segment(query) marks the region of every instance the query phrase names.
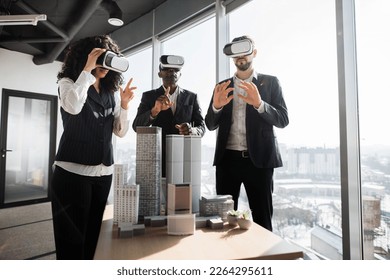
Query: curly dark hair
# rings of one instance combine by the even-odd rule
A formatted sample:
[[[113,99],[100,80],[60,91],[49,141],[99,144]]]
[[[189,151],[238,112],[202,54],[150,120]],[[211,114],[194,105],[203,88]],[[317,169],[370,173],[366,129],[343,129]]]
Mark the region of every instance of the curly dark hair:
[[[88,55],[92,50],[94,48],[104,48],[113,52],[119,55],[121,55],[119,47],[113,39],[107,35],[100,35],[82,39],[75,42],[68,46],[66,52],[64,62],[61,71],[58,73],[57,78],[59,81],[62,78],[69,78],[74,81],[76,81],[83,69],[86,63]],[[114,71],[109,71],[105,77],[106,78],[101,79],[101,86],[106,90],[111,93],[116,92],[123,83],[124,79],[122,74]],[[92,73],[95,71],[94,69]]]

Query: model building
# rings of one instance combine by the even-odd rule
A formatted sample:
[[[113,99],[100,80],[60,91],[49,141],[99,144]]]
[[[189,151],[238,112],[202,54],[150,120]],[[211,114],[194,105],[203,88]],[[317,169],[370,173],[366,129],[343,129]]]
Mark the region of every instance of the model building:
[[[191,185],[189,184],[168,184],[168,204],[167,208],[168,212],[168,215],[183,214],[191,214],[192,212],[192,196]]]
[[[167,218],[167,231],[168,235],[189,235],[194,234],[195,230],[195,214],[179,214],[177,215],[168,215]]]
[[[136,156],[136,184],[140,185],[139,207],[139,211],[138,213],[142,220],[146,216],[154,216],[160,214],[160,197],[161,183],[162,137],[161,127],[137,127]]]
[[[133,185],[127,184],[127,164],[114,164],[114,181],[113,179],[114,186],[114,212],[113,219],[114,223],[125,223],[138,224],[139,193],[139,185]]]
[[[220,216],[225,222],[227,219],[227,212],[234,209],[234,202],[231,195],[211,195],[209,196],[202,196],[201,200],[200,201],[200,215],[203,216],[212,216],[216,215]]]
[[[199,213],[199,202],[201,190],[201,137],[189,135],[185,136],[181,135],[166,135],[166,167],[167,165],[166,180],[167,184],[179,184],[183,183],[187,184],[191,184],[192,194],[192,213]]]
[[[184,135],[166,135],[166,180],[167,184],[172,184],[183,183],[184,153]]]
[[[190,184],[168,184],[168,198],[167,207],[168,211],[167,222],[167,231],[169,235],[183,235],[194,234],[196,226],[195,219],[195,214],[192,213],[192,193]]]
[[[199,213],[199,202],[201,195],[201,136],[188,136],[190,135],[184,137],[184,155],[183,178],[183,182],[190,182],[192,190],[192,213]]]

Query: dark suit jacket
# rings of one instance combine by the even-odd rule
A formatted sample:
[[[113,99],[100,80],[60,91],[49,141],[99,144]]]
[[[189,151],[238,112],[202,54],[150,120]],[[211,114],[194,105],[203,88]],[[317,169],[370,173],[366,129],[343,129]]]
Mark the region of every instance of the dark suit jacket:
[[[265,113],[260,113],[251,105],[246,104],[246,138],[249,156],[256,167],[261,168],[273,168],[282,166],[282,161],[276,136],[273,127],[284,128],[289,122],[287,108],[283,96],[281,87],[277,78],[269,75],[258,74],[252,81],[258,88],[265,107]],[[216,147],[214,159],[214,165],[218,165],[222,161],[231,127],[233,101],[223,107],[220,112],[215,113],[212,108],[213,100],[211,100],[205,119],[206,126],[210,130],[218,129]],[[233,77],[229,79],[231,80],[230,86],[234,87]]]
[[[162,86],[160,88],[149,91],[143,93],[141,101],[135,118],[133,122],[133,128],[135,132],[137,126],[158,126],[162,128],[162,133],[164,136],[168,134],[179,134],[179,130],[175,128],[175,124],[190,123],[196,130],[196,135],[203,136],[205,132],[204,118],[203,118],[196,94],[187,90],[180,88],[180,93],[177,98],[175,115],[171,109],[159,112],[155,120],[150,120],[150,113],[154,105],[157,98],[166,92]]]

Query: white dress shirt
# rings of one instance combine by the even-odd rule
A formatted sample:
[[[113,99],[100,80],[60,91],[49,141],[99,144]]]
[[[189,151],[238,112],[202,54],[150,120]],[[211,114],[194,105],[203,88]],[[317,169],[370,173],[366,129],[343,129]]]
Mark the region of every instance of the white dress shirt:
[[[177,86],[174,92],[175,93],[169,94],[168,93],[168,97],[170,101],[170,102],[174,103],[173,104],[170,109],[171,109],[173,114],[175,114],[176,108],[176,104],[177,98],[180,93],[180,89],[179,86]],[[166,89],[163,85],[164,90],[166,90]]]
[[[60,91],[60,105],[67,113],[75,115],[80,113],[88,96],[87,94],[89,87],[95,83],[96,79],[90,72],[83,71],[75,82],[68,78],[63,78],[58,82]],[[109,166],[102,164],[94,166],[84,165],[72,162],[56,161],[54,164],[70,172],[85,176],[101,176],[113,174],[113,165]],[[122,108],[119,93],[118,91],[114,94],[115,100],[113,133],[119,137],[125,136],[129,127],[129,122],[127,118],[128,114],[128,111]]]

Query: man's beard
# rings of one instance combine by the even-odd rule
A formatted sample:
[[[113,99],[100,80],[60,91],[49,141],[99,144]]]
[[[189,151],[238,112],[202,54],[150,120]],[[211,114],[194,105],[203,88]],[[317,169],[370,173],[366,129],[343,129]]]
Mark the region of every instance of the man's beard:
[[[246,63],[242,64],[238,63],[239,62],[235,63],[235,64],[238,70],[242,71],[246,71],[247,70],[251,67],[252,63],[251,61],[248,62],[247,60]]]

